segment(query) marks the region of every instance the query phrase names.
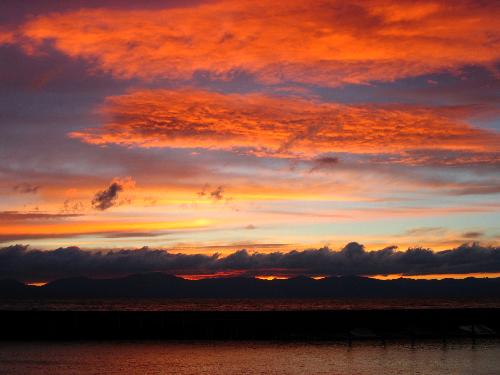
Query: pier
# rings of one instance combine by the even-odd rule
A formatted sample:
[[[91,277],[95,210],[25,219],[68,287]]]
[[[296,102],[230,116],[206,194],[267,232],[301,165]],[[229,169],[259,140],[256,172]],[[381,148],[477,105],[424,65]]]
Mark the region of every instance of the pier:
[[[378,340],[405,339],[410,340],[464,338],[475,339],[481,337],[499,337],[500,327],[500,309],[489,308],[469,309],[346,310],[318,311],[153,311],[149,312],[135,311],[0,311],[0,340],[64,340],[113,339],[218,340],[342,340],[349,342],[357,340]]]

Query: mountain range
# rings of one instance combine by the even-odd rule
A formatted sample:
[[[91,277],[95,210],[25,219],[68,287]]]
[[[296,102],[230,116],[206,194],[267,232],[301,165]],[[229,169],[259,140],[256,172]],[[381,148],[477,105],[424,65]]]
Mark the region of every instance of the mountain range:
[[[85,277],[66,278],[53,281],[41,286],[34,286],[10,279],[0,280],[0,299],[61,298],[59,299],[98,298],[414,298],[500,298],[500,278],[479,278],[428,280],[418,280],[403,278],[392,280],[381,280],[357,276],[330,277],[318,280],[305,277],[297,277],[284,280],[264,280],[253,278],[236,277],[226,278],[210,278],[198,280],[188,280],[168,274],[153,272],[108,279],[93,279]]]

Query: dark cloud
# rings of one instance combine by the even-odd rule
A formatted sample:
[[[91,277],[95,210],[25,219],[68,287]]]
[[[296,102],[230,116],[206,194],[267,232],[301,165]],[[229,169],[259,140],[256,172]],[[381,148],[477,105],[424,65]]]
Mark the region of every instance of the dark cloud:
[[[63,202],[62,212],[69,214],[75,214],[84,211],[85,207],[83,203],[84,202],[67,199]]]
[[[136,238],[155,237],[162,236],[173,233],[173,232],[162,231],[158,231],[152,232],[143,231],[141,232],[117,232],[103,233],[102,236],[104,238]]]
[[[287,275],[357,275],[400,274],[404,275],[489,272],[500,272],[500,248],[482,246],[476,243],[466,244],[453,249],[436,252],[422,248],[411,248],[405,251],[397,251],[395,246],[376,251],[367,252],[362,245],[352,242],[339,251],[334,251],[328,248],[313,249],[301,251],[262,253],[258,252],[250,253],[246,250],[239,250],[225,257],[217,255],[171,253],[163,250],[144,248],[137,250],[114,250],[86,251],[75,247],[61,248],[47,251],[32,249],[19,245],[0,248],[0,274],[5,278],[12,278],[24,281],[44,281],[73,276],[104,277],[112,277],[142,272],[158,271],[175,274],[208,274],[220,272],[234,272],[240,275],[252,276],[272,273]]]
[[[119,192],[121,192],[125,189],[121,183],[115,181],[110,184],[105,190],[100,191],[96,193],[92,201],[92,206],[99,210],[105,210],[115,205],[116,203]]]
[[[479,184],[476,186],[467,186],[461,187],[451,191],[451,194],[456,195],[479,195],[496,194],[500,194],[500,183],[496,182],[490,184]]]
[[[41,219],[46,220],[51,220],[72,217],[81,216],[76,214],[59,214],[39,212],[34,212],[28,211],[30,212],[10,211],[0,211],[0,222],[4,221],[18,221],[37,220]]]
[[[161,250],[154,250],[146,248],[135,250],[103,251],[85,251],[75,247],[60,248],[48,251],[36,250],[29,250],[26,246],[16,245],[0,249],[0,273],[3,278],[13,278],[26,281],[43,280],[50,280],[78,275],[84,275],[97,277],[123,275],[154,270],[170,272],[185,269],[193,270],[207,268],[214,268],[218,256],[174,254]]]
[[[473,231],[469,231],[471,232],[466,232],[461,235],[465,238],[473,239],[476,238],[484,236],[484,234],[483,232]]]
[[[433,235],[437,235],[442,234],[446,232],[446,228],[440,227],[421,227],[417,228],[412,228],[406,231],[404,235],[411,236],[418,236]]]
[[[224,199],[224,187],[222,186],[218,186],[216,189],[211,192],[210,193],[211,198],[217,201]]]
[[[370,157],[370,162],[376,164],[385,164],[390,163],[394,164],[419,166],[424,165],[431,167],[461,167],[463,168],[478,167],[498,169],[500,162],[500,154],[498,151],[490,152],[467,151],[459,150],[440,150],[421,147],[420,149],[408,150],[398,155],[386,153],[388,154],[381,153],[375,154]]]
[[[168,231],[160,231],[152,232],[142,231],[138,232],[108,231],[91,231],[83,233],[81,232],[55,233],[36,233],[32,234],[28,233],[14,234],[0,234],[0,244],[7,243],[17,243],[28,240],[47,239],[60,239],[79,238],[88,236],[92,236],[102,238],[111,238],[115,239],[124,238],[149,238],[170,235],[176,232]],[[73,215],[77,217],[82,215]],[[49,220],[52,218],[48,218],[45,220]],[[68,217],[72,215],[65,215]],[[2,222],[0,219],[0,225]]]
[[[15,185],[13,188],[14,191],[24,194],[33,194],[37,193],[40,188],[40,186],[38,185],[34,185],[27,183],[22,183]]]
[[[209,184],[205,184],[202,189],[202,190],[197,193],[198,196],[203,197],[208,197],[214,200],[215,201],[220,201],[224,199],[224,190],[225,190],[223,186],[217,186],[214,190],[210,191],[210,186]]]
[[[339,163],[339,159],[336,157],[328,156],[324,156],[326,157],[321,157],[317,158],[312,161],[312,166],[310,170],[310,172],[312,172],[324,169],[330,169],[334,167]]]
[[[202,188],[202,190],[197,193],[198,196],[203,197],[204,197],[208,194],[208,190],[210,186],[207,184],[205,184]]]

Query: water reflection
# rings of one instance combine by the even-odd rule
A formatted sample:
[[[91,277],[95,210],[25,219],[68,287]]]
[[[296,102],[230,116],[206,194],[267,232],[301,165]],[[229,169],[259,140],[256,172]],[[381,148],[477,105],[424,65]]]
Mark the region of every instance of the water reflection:
[[[89,374],[93,373],[106,374],[221,374],[388,374],[497,374],[500,355],[500,342],[495,340],[477,342],[474,346],[469,342],[449,342],[445,345],[441,342],[422,342],[412,346],[408,343],[390,343],[386,345],[369,343],[355,343],[350,347],[346,344],[328,343],[225,342],[87,342],[57,343],[53,342],[33,343],[0,342],[0,374]]]
[[[73,300],[69,299],[59,300],[0,300],[0,309],[5,310],[88,311],[221,311],[264,311],[313,310],[358,310],[401,309],[452,308],[500,308],[500,299],[462,299],[458,298],[448,299],[439,298],[427,299],[416,298],[408,299],[372,299],[368,298],[346,299],[329,299],[325,298],[303,299],[213,299],[208,298],[204,299],[85,299]]]

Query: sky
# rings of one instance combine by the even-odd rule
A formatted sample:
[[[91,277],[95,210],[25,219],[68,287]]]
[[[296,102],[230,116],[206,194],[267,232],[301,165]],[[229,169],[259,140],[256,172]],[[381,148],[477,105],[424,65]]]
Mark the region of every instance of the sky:
[[[238,254],[239,250],[262,254],[327,248],[338,250],[355,241],[367,252],[397,246],[402,251],[415,246],[439,251],[459,248],[463,243],[479,243],[485,248],[495,248],[500,243],[500,3],[496,1],[322,1],[178,1],[174,0],[118,1],[3,0],[0,20],[0,246],[4,251],[18,244],[42,251],[76,247],[84,251],[153,248],[184,255]]]

